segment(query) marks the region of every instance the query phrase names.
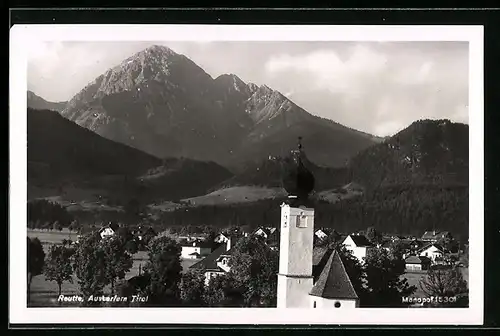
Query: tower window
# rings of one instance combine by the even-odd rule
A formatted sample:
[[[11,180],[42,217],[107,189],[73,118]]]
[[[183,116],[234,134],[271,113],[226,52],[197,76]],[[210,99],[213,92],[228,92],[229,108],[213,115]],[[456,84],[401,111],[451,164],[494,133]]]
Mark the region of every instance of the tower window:
[[[296,226],[302,228],[306,228],[307,226],[307,216],[303,215],[299,215],[301,216],[297,216],[297,219]]]
[[[316,308],[316,301],[314,301],[313,304],[313,308]]]
[[[341,306],[341,304],[338,300],[336,303],[335,301],[334,307],[336,308],[340,308]]]

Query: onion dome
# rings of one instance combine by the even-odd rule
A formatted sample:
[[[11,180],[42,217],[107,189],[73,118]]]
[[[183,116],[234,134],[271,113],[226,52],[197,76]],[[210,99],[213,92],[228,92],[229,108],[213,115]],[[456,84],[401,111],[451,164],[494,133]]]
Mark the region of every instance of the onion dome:
[[[288,197],[291,203],[298,206],[302,205],[306,206],[308,202],[308,196],[313,191],[315,184],[314,174],[303,164],[308,161],[303,151],[301,142],[302,138],[299,136],[298,149],[291,151],[291,155],[285,159],[285,164],[283,178],[282,180],[284,189],[288,192]]]

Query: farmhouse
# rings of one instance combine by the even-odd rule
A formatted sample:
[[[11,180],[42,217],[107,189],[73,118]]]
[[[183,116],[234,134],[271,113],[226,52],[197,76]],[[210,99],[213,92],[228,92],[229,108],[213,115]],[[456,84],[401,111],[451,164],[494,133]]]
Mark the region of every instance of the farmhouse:
[[[427,242],[438,242],[439,240],[446,239],[450,239],[452,238],[451,234],[447,231],[438,232],[434,230],[435,231],[427,231],[422,235],[421,240]]]
[[[406,269],[409,271],[421,271],[428,270],[430,266],[431,262],[432,261],[428,258],[424,256],[409,256],[409,257],[405,259]]]
[[[196,241],[192,242],[186,243],[181,246],[181,257],[185,259],[197,259],[202,258],[210,254],[212,250],[211,248],[211,244],[208,242],[199,241]]]
[[[112,237],[115,233],[115,232],[110,226],[106,226],[101,228],[98,233],[102,239]]]
[[[346,249],[350,250],[353,254],[362,263],[364,263],[364,259],[370,251],[376,247],[363,235],[350,235],[345,238],[342,244],[346,247]]]
[[[432,263],[436,263],[443,258],[444,254],[444,248],[440,245],[436,243],[432,243],[427,245],[423,247],[417,252],[419,256],[424,256],[429,258],[432,262]]]
[[[227,242],[222,244],[202,260],[190,266],[190,269],[197,270],[204,272],[205,276],[205,283],[207,286],[209,282],[213,277],[226,274],[230,269],[229,265],[229,261],[231,254],[231,245],[232,239],[228,238]]]

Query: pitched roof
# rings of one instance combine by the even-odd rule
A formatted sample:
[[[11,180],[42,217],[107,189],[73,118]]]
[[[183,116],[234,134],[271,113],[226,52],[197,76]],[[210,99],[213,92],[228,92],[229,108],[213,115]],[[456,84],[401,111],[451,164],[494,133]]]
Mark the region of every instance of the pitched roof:
[[[431,243],[427,244],[423,246],[418,250],[419,252],[427,249],[431,247],[431,246],[435,246],[439,251],[443,252],[444,249],[441,245],[437,243]]]
[[[428,238],[433,238],[436,234],[436,232],[434,231],[425,231],[423,235],[422,236],[423,239]]]
[[[405,259],[405,263],[408,264],[420,264],[424,262],[430,261],[429,258],[428,258],[424,256],[409,256],[409,257]]]
[[[338,252],[333,252],[330,256],[324,268],[309,294],[315,296],[332,299],[336,298],[341,299],[358,299],[358,297],[351,282]]]
[[[373,244],[363,235],[350,235],[351,239],[353,240],[357,247],[362,247],[373,246]]]
[[[222,244],[210,254],[206,257],[200,261],[194,264],[189,267],[190,269],[209,270],[219,270],[219,267],[217,265],[217,261],[216,261],[222,254],[226,252],[226,244]]]

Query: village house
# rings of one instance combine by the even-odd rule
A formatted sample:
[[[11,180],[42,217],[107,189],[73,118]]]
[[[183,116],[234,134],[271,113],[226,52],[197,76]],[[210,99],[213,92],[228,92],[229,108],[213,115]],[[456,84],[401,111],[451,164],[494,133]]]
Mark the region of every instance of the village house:
[[[102,239],[107,238],[114,236],[115,232],[110,226],[105,226],[107,227],[102,227],[98,232],[100,236]]]
[[[444,254],[444,248],[440,245],[436,243],[432,243],[427,245],[426,245],[418,250],[417,253],[419,256],[423,256],[427,257],[431,260],[433,264],[439,263],[443,258]]]
[[[273,227],[261,227],[256,230],[255,230],[253,234],[255,235],[259,235],[260,236],[267,240],[269,239],[269,240],[275,237],[278,233],[277,229]]]
[[[385,249],[386,251],[390,252],[391,248],[391,244],[394,242],[391,240],[385,240],[378,244],[377,243],[377,248]]]
[[[431,261],[428,257],[422,256],[410,256],[405,259],[406,270],[409,271],[424,271],[429,269],[431,262]]]
[[[218,244],[222,243],[226,243],[230,238],[229,234],[219,233],[214,239],[214,243],[218,243]]]
[[[205,257],[209,255],[212,251],[212,245],[210,242],[198,241],[194,241],[192,242],[188,242],[184,243],[181,247],[181,258],[188,259],[197,259]]]
[[[329,234],[328,235],[327,230],[323,229],[319,229],[314,233],[317,238],[323,240],[327,238]]]
[[[282,204],[282,220],[280,244],[280,255],[278,279],[278,294],[277,303],[279,308],[354,308],[358,306],[359,299],[348,276],[339,254],[333,249],[326,247],[313,247],[314,233],[314,209],[302,207],[292,207],[287,204]]]
[[[421,240],[425,242],[437,242],[443,239],[451,239],[452,235],[447,231],[438,232],[434,230],[435,231],[427,231],[422,235]]]
[[[363,235],[348,235],[341,244],[346,247],[347,250],[351,251],[356,258],[362,263],[364,263],[364,260],[370,251],[376,247]]]
[[[233,238],[227,237],[228,239],[202,260],[190,266],[190,269],[202,271],[205,276],[205,285],[208,285],[210,280],[216,276],[224,275],[230,271],[229,262],[231,255],[232,244]]]

